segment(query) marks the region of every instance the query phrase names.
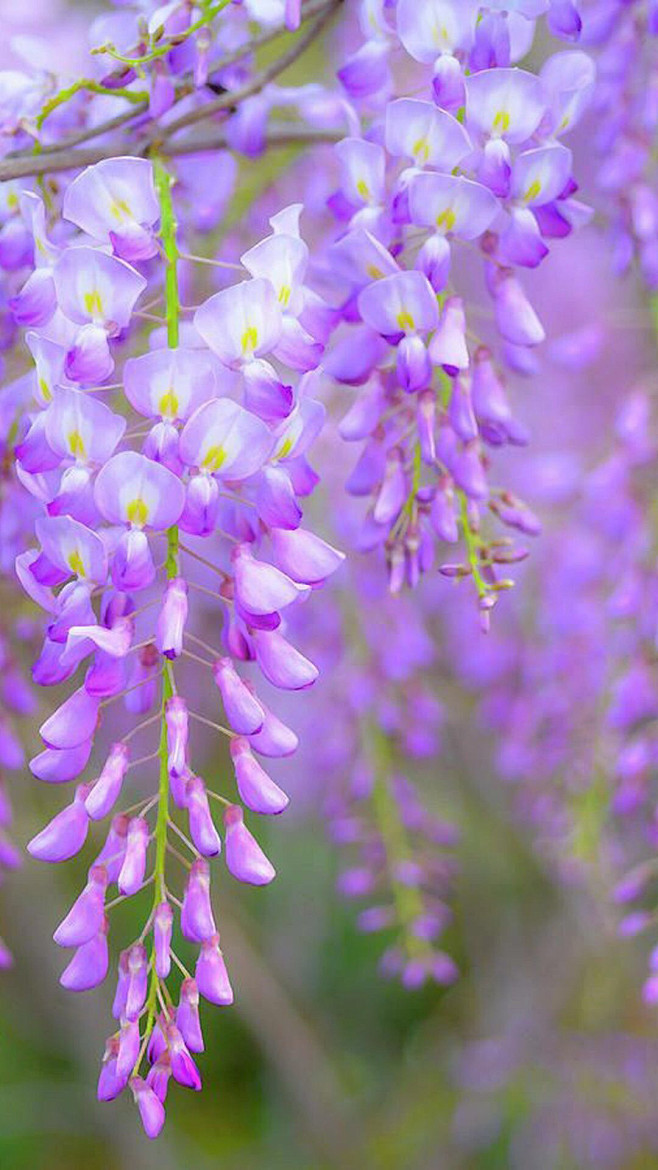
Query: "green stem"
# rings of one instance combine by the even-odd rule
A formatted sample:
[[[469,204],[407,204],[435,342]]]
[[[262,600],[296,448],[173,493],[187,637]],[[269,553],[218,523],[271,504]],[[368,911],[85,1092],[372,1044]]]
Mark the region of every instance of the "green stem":
[[[159,903],[166,900],[166,860],[169,819],[169,786],[166,705],[175,692],[172,662],[166,662],[162,675],[161,716],[161,727],[159,747],[159,777],[156,824],[154,833],[155,847],[153,916]],[[165,293],[168,344],[172,349],[178,345],[180,304],[178,291],[176,225],[171,194],[172,178],[160,159],[154,159],[156,189],[160,200],[161,218],[161,239],[166,262]],[[155,968],[154,948],[152,943],[150,962],[150,977],[145,1028],[140,1051],[134,1070],[137,1074],[157,1017],[160,988],[160,981]],[[179,575],[179,528],[175,525],[167,529],[167,553],[165,563],[166,576],[169,581]]]
[[[167,54],[195,33],[212,22],[232,0],[219,0],[213,5],[207,5],[203,14],[184,31],[174,37],[166,38],[147,53],[137,57],[128,57],[119,53],[113,45],[106,44],[91,50],[94,54],[106,53],[115,60],[131,67],[139,67]]]
[[[399,811],[390,788],[389,778],[392,764],[390,746],[387,738],[378,728],[370,727],[371,756],[375,773],[372,801],[377,824],[385,848],[387,872],[399,923],[403,933],[405,947],[409,958],[421,958],[432,952],[429,944],[414,933],[414,925],[423,912],[423,903],[417,888],[398,881],[396,870],[401,864],[411,860],[412,854],[404,827],[400,820]]]
[[[84,91],[94,94],[125,98],[129,103],[138,104],[148,99],[148,92],[131,90],[124,87],[111,88],[93,80],[84,78],[78,80],[68,87],[59,91],[45,103],[36,119],[36,129],[41,129],[45,121],[52,112],[67,102],[79,92]]]
[[[479,544],[479,539],[471,527],[468,511],[468,502],[465,492],[459,489],[456,494],[459,502],[460,516],[464,541],[468,562],[470,566],[479,597],[483,598],[490,592],[489,588],[480,571]]]
[[[422,457],[420,443],[416,442],[414,446],[413,455],[412,485],[404,510],[411,519],[416,498],[420,487],[422,467]]]
[[[396,541],[414,520],[414,511],[417,495],[421,484],[422,464],[422,457],[420,443],[416,442],[413,452],[412,477],[412,484],[407,498],[394,527],[391,533],[391,540]]]
[[[161,237],[165,258],[165,297],[168,345],[173,349],[179,345],[179,326],[180,304],[178,284],[177,262],[179,257],[176,235],[177,228],[171,192],[173,179],[160,157],[155,157],[153,161],[156,188],[160,202],[161,216]]]

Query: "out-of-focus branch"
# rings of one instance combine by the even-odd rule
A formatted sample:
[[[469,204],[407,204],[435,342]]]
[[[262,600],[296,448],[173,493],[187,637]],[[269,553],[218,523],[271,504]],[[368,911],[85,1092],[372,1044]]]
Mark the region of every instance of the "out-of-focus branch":
[[[183,128],[220,112],[234,109],[248,97],[257,93],[301,56],[320,33],[342,0],[311,0],[302,10],[303,23],[316,16],[317,20],[283,55],[237,90],[224,93],[156,131],[151,127],[141,143],[124,137],[73,153],[75,148],[120,129],[135,134],[135,127],[128,125],[146,113],[148,106],[146,102],[135,103],[128,109],[102,122],[74,133],[56,143],[44,145],[37,154],[30,150],[11,152],[0,162],[0,181],[4,181],[83,167],[115,155],[143,155]],[[266,31],[229,53],[213,64],[213,74],[218,73],[288,32],[284,24]],[[227,144],[220,136],[210,137],[209,144],[198,147],[190,140],[168,144],[168,155],[191,153],[198,149],[217,149]],[[177,101],[195,91],[191,76],[183,78],[176,88]],[[282,127],[280,133],[275,130],[271,138],[271,145],[288,145],[299,139],[287,140]]]
[[[118,155],[127,156],[142,156],[148,153],[152,143],[117,141],[85,148],[60,150],[47,155],[28,155],[0,161],[0,182],[9,180],[82,168],[96,163],[105,158]],[[267,133],[266,142],[267,148],[279,148],[298,145],[308,146],[337,141],[340,136],[337,132],[308,129],[296,123],[273,125]],[[205,133],[180,139],[167,144],[162,153],[171,157],[226,148],[228,144],[225,131],[220,127]]]
[[[329,0],[317,18],[304,34],[293,44],[289,50],[237,90],[226,93],[190,111],[160,129],[159,141],[167,140],[178,131],[223,111],[231,110],[249,97],[261,92],[266,86],[295,62],[318,37],[342,2],[342,0]]]
[[[241,924],[223,908],[221,917],[223,941],[239,991],[236,1006],[268,1057],[297,1107],[309,1140],[319,1155],[342,1170],[367,1170],[369,1163],[360,1141],[360,1134],[325,1048],[310,1023],[306,1020],[256,949]]]

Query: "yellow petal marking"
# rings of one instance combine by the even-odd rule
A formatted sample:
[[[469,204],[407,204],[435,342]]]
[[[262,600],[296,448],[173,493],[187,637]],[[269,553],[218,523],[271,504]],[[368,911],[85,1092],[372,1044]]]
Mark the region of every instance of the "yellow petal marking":
[[[128,504],[127,511],[127,516],[128,520],[133,526],[142,528],[146,523],[148,518],[148,508],[142,497],[137,497]]]
[[[427,140],[425,137],[421,137],[414,145],[411,152],[418,162],[427,162],[429,158],[429,145]]]
[[[221,445],[217,445],[210,448],[203,460],[202,467],[211,473],[220,470],[226,459],[226,452]]]
[[[84,564],[82,557],[77,549],[68,556],[68,564],[72,572],[79,577],[84,577],[86,576]]]
[[[510,127],[510,113],[504,110],[499,110],[496,115],[493,122],[493,129],[502,134],[506,133]]]
[[[451,208],[447,208],[440,213],[436,220],[437,227],[446,229],[444,231],[450,231],[454,227],[456,220],[456,216],[454,210]]]
[[[132,218],[130,209],[127,203],[121,199],[112,200],[110,211],[116,220],[121,221],[127,218]]]
[[[173,387],[171,385],[166,392],[161,398],[159,404],[159,411],[162,416],[173,419],[178,416],[179,408],[179,402]]]
[[[258,331],[254,326],[248,326],[245,330],[242,337],[241,343],[243,354],[255,351],[258,345]]]
[[[84,304],[86,312],[93,318],[103,318],[103,308],[101,298],[98,290],[94,290],[84,295]]]
[[[78,430],[74,430],[68,433],[68,442],[70,453],[74,458],[85,458],[85,447],[83,438]]]
[[[405,308],[398,313],[396,320],[400,329],[404,331],[413,331],[415,328],[415,324],[412,316]]]

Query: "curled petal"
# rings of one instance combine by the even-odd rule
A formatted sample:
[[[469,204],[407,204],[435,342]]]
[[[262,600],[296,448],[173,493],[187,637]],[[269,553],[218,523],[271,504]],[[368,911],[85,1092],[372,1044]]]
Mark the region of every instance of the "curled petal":
[[[78,948],[70,962],[60,977],[60,984],[68,990],[81,991],[90,989],[101,983],[106,978],[109,961],[107,939],[107,927],[105,922],[98,933],[89,941]]]
[[[69,859],[79,852],[86,839],[89,820],[82,797],[77,796],[74,801],[51,820],[48,825],[29,842],[28,849],[31,855],[43,861],[60,862]]]
[[[243,882],[258,886],[268,884],[275,878],[276,872],[268,859],[244,824],[242,810],[236,805],[232,805],[224,812],[224,820],[226,831],[225,843],[226,847],[225,851],[227,867],[233,876]]]
[[[252,636],[259,665],[264,675],[272,685],[285,689],[296,690],[310,686],[318,676],[318,670],[312,662],[306,658],[277,631],[253,630]]]

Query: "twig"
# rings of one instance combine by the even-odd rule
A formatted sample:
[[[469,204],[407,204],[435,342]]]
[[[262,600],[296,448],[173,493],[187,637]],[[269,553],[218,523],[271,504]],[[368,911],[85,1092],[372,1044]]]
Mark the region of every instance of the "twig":
[[[338,7],[342,0],[330,0],[329,4],[324,8],[308,30],[295,43],[290,49],[260,73],[235,91],[228,92],[183,115],[161,128],[159,141],[166,141],[180,130],[201,120],[223,111],[232,109],[247,98],[260,92],[299,58],[320,34]]]
[[[122,128],[148,112],[148,101],[132,103],[132,107],[102,122],[75,132],[57,143],[43,144],[37,156],[32,154],[31,150],[12,152],[6,155],[0,167],[0,181],[65,170],[91,165],[105,158],[120,154],[138,156],[146,153],[152,144],[151,137],[137,147],[128,143],[106,143],[104,147],[96,146],[71,156],[69,152],[85,143]],[[261,74],[250,83],[218,100],[230,99],[224,108],[228,108],[254,93],[290,64],[318,34],[322,26],[342,0],[321,0],[304,5],[301,20],[307,20],[319,13],[320,21],[294,47],[265,72],[267,77]],[[264,32],[213,63],[213,74],[239,61],[288,32],[284,23]],[[206,145],[197,145],[187,141],[175,150],[170,146],[168,153],[185,154],[200,150],[221,148],[226,142],[219,142],[214,138]],[[191,74],[182,79],[176,90],[176,101],[195,91]],[[289,145],[284,136],[279,139],[275,138],[270,145]],[[167,129],[168,134],[179,128],[173,122]],[[216,108],[216,102],[209,102],[207,106]],[[37,169],[22,169],[30,164]],[[327,140],[319,133],[318,141]],[[276,65],[276,70],[270,77],[270,72]]]
[[[32,176],[48,174],[83,168],[96,163],[106,158],[119,156],[144,157],[152,146],[152,142],[137,143],[123,140],[80,149],[68,148],[49,153],[18,155],[13,158],[7,157],[0,162],[0,182]],[[342,135],[337,132],[307,129],[301,125],[291,124],[271,127],[267,134],[266,145],[271,148],[281,148],[289,146],[310,146],[337,141]],[[172,157],[224,149],[228,145],[225,131],[219,127],[212,132],[167,143],[167,155]]]

